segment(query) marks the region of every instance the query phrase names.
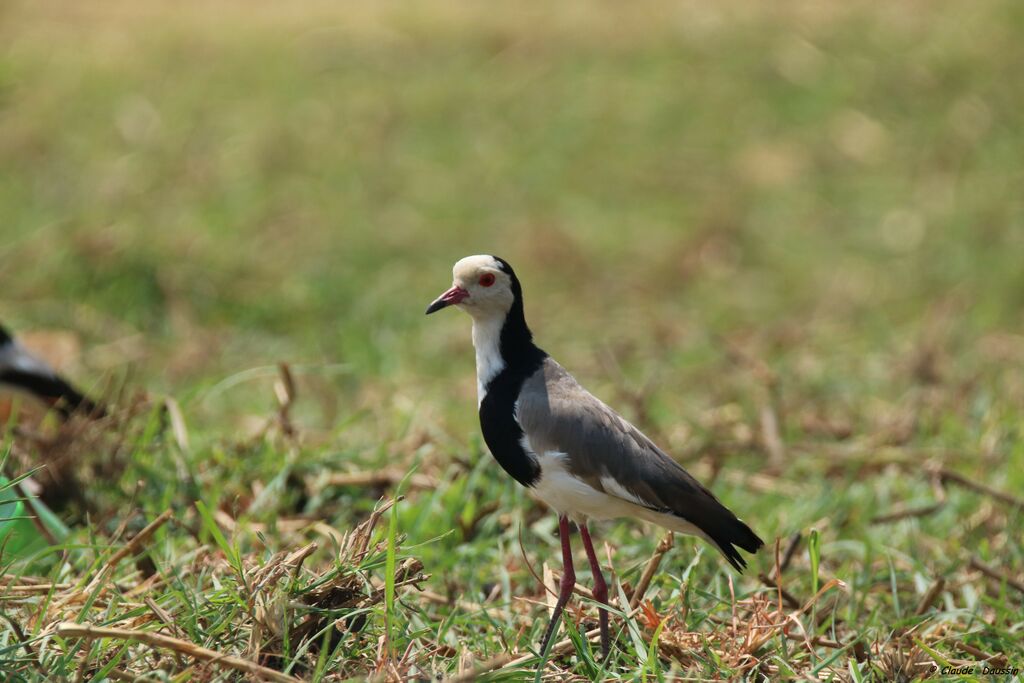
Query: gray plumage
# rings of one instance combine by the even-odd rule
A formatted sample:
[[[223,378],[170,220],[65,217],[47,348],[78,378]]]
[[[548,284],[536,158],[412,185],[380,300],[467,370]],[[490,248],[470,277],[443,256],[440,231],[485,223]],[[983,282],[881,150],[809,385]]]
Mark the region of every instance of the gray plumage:
[[[586,390],[561,365],[547,357],[540,369],[525,381],[518,398],[516,417],[534,453],[554,452],[564,454],[568,472],[594,489],[657,515],[668,515],[683,522],[676,530],[697,532],[715,544],[738,570],[747,565],[734,546],[754,553],[762,544],[761,540],[711,493],[638,429]],[[649,517],[672,528],[665,518]]]

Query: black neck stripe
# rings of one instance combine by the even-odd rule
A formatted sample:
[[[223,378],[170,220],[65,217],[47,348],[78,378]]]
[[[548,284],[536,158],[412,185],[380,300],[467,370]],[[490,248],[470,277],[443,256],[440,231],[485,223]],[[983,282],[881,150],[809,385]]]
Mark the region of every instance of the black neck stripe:
[[[534,456],[522,447],[523,432],[515,417],[515,405],[524,381],[541,368],[547,354],[533,343],[532,334],[525,320],[521,285],[510,265],[502,259],[494,257],[504,272],[510,276],[514,299],[500,332],[499,350],[505,367],[485,385],[486,394],[480,405],[479,415],[484,439],[492,454],[504,470],[524,486],[533,486],[540,477],[540,468]]]

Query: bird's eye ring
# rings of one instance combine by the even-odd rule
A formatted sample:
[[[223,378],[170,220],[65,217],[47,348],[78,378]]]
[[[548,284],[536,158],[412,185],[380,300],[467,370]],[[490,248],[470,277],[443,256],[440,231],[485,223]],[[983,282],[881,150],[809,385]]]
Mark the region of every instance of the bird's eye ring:
[[[484,287],[489,287],[494,284],[496,279],[494,274],[490,273],[486,273],[481,276],[479,280],[479,284]]]

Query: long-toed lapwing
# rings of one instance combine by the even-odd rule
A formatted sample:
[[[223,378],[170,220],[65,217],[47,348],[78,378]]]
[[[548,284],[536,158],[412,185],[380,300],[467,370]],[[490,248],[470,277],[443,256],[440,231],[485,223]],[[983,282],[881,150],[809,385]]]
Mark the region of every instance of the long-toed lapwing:
[[[558,599],[540,647],[545,650],[576,582],[570,547],[569,519],[577,523],[594,578],[593,594],[598,602],[607,605],[607,589],[585,520],[633,516],[675,531],[698,536],[715,546],[738,571],[747,565],[736,547],[754,554],[764,542],[713,495],[643,433],[586,390],[565,369],[534,343],[524,315],[522,288],[511,266],[499,257],[478,254],[458,261],[453,268],[454,284],[425,309],[428,315],[454,304],[473,318],[472,338],[476,354],[479,414],[484,441],[501,467],[542,502],[557,511],[564,566]],[[600,610],[601,644],[606,656],[609,649],[608,616],[603,606]]]

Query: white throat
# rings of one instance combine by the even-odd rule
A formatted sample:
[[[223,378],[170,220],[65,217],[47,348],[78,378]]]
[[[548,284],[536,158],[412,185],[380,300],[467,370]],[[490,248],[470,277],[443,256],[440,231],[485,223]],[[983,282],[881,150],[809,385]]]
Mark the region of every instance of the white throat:
[[[505,316],[491,316],[486,318],[473,318],[472,338],[476,354],[476,365],[478,388],[478,406],[486,395],[486,385],[506,367],[500,351],[500,334],[505,321]]]

